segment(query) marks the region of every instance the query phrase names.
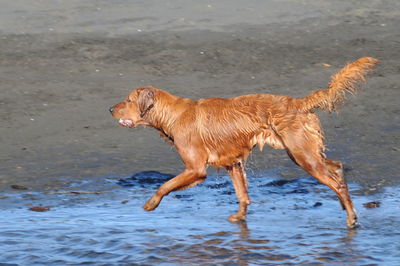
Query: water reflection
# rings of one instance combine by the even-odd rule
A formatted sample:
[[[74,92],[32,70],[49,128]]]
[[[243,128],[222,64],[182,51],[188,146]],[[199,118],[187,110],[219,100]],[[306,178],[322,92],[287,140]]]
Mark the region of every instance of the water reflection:
[[[293,180],[281,180],[269,173],[264,177],[249,178],[252,201],[247,222],[230,223],[225,219],[238,207],[228,176],[211,177],[201,186],[169,195],[155,212],[144,212],[141,208],[142,204],[164,180],[164,175],[146,173],[149,184],[140,179],[129,177],[124,179],[116,178],[99,188],[108,193],[94,194],[81,194],[30,192],[22,192],[6,195],[1,200],[0,237],[0,262],[20,264],[84,264],[96,262],[107,264],[196,264],[241,265],[268,264],[290,265],[301,264],[324,265],[396,264],[399,254],[399,189],[389,188],[384,193],[371,196],[357,195],[357,186],[351,185],[354,200],[360,215],[361,229],[348,231],[345,225],[345,216],[335,196],[331,191],[310,178],[301,178]],[[33,204],[50,206],[50,211],[41,213],[28,212],[28,207]],[[381,208],[365,209],[362,204],[372,200],[380,200]],[[99,189],[88,183],[86,188]]]

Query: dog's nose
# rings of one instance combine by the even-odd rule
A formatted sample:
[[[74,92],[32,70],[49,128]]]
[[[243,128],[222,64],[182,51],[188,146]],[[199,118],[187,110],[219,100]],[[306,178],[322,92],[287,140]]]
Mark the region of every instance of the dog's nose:
[[[114,109],[114,107],[110,107],[109,109],[110,113],[113,113]]]

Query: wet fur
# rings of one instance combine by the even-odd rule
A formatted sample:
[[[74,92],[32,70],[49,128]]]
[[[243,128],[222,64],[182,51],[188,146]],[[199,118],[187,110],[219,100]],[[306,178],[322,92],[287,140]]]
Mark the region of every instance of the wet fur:
[[[292,160],[315,178],[335,191],[347,213],[347,223],[349,227],[355,227],[357,217],[348,192],[348,188],[343,176],[342,164],[326,158],[324,152],[323,133],[318,117],[312,110],[319,108],[330,112],[336,110],[343,101],[346,92],[353,93],[357,91],[359,82],[365,81],[365,76],[378,61],[373,58],[365,57],[347,65],[339,72],[332,77],[327,89],[315,91],[303,98],[266,94],[251,94],[227,99],[223,98],[209,98],[196,101],[175,96],[165,91],[152,87],[139,88],[130,93],[126,99],[114,106],[110,110],[115,118],[133,121],[133,127],[144,125],[156,128],[162,137],[175,146],[185,165],[185,171],[162,185],[150,200],[143,206],[146,211],[155,210],[163,197],[173,191],[184,189],[205,181],[207,165],[211,165],[217,168],[224,168],[230,173],[239,203],[239,211],[229,217],[230,222],[246,219],[247,207],[250,202],[244,165],[253,147],[257,145],[261,149],[267,144],[276,149],[285,149]]]

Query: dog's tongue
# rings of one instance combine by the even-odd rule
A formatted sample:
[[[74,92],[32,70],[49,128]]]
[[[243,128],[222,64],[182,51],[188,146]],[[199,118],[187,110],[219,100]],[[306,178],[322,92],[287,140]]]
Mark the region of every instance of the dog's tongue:
[[[119,124],[125,127],[132,127],[133,125],[133,121],[129,119],[119,119]]]

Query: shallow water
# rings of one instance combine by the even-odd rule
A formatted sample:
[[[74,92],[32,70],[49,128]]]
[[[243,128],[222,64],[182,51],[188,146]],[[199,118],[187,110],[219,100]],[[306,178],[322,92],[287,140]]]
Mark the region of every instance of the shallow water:
[[[154,172],[140,173],[132,178],[107,177],[104,184],[81,183],[72,184],[64,191],[30,192],[20,191],[4,195],[0,201],[0,263],[31,265],[35,264],[64,265],[94,264],[99,265],[143,264],[174,265],[178,264],[265,265],[271,264],[290,265],[294,264],[333,265],[396,265],[400,263],[399,188],[388,188],[375,195],[364,196],[356,185],[350,184],[351,192],[360,217],[361,228],[357,230],[346,230],[345,214],[333,193],[327,188],[308,177],[286,180],[279,178],[274,171],[249,176],[251,204],[247,223],[232,224],[227,221],[227,216],[236,211],[237,203],[229,178],[225,175],[209,176],[206,182],[196,187],[168,195],[154,212],[144,212],[141,207],[154,191],[169,176]],[[50,206],[49,212],[32,212],[27,209],[31,206]],[[368,209],[362,204],[378,200],[381,204],[379,208]],[[90,192],[98,191],[100,193],[69,193],[78,188]]]

